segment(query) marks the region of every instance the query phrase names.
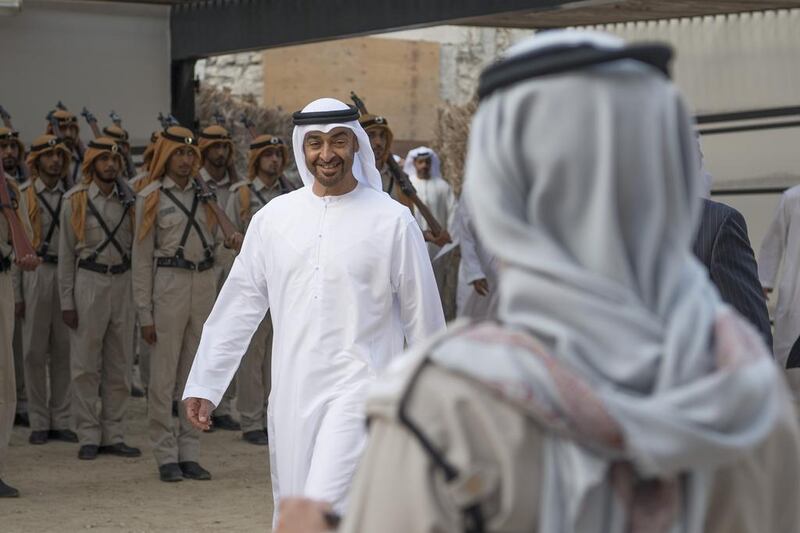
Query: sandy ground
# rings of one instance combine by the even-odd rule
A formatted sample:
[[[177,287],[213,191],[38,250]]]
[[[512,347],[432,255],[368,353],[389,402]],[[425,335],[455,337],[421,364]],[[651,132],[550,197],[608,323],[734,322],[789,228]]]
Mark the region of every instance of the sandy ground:
[[[241,432],[219,431],[202,435],[201,464],[212,473],[212,481],[183,480],[177,483],[163,483],[158,480],[157,469],[147,439],[144,399],[131,398],[127,443],[142,448],[142,458],[132,459],[101,455],[94,461],[77,460],[78,445],[52,441],[42,446],[28,445],[28,428],[15,427],[9,452],[9,465],[3,479],[20,490],[21,498],[0,500],[0,532],[66,532],[92,530],[100,532],[201,531],[262,532],[271,531],[272,502],[268,471],[267,448],[248,444],[241,439]]]

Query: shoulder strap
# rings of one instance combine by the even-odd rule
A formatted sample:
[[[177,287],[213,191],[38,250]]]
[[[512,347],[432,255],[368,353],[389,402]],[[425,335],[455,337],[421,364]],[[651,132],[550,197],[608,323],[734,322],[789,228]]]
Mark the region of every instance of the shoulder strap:
[[[124,250],[116,238],[116,234],[125,220],[129,207],[125,205],[120,221],[116,225],[112,231],[108,226],[91,200],[87,197],[87,205],[93,216],[97,219],[100,226],[106,235],[106,239],[92,252],[91,260],[95,261],[99,255],[109,244],[113,245],[119,253],[125,263],[129,260],[128,254]]]
[[[203,246],[206,258],[210,258],[213,254],[204,235],[202,230],[197,222],[195,218],[199,202],[199,197],[196,191],[193,198],[193,202],[190,210],[185,207],[166,187],[163,191],[166,196],[187,216],[188,220],[181,238],[176,255],[183,257],[183,252],[189,235],[192,228],[194,228],[200,239]]]
[[[40,250],[40,254],[46,254],[48,250],[50,241],[55,231],[55,228],[59,226],[59,220],[62,204],[63,195],[59,196],[58,202],[55,208],[50,205],[41,193],[37,192],[36,195],[42,204],[49,213],[51,217],[51,221],[46,236],[41,245]]]

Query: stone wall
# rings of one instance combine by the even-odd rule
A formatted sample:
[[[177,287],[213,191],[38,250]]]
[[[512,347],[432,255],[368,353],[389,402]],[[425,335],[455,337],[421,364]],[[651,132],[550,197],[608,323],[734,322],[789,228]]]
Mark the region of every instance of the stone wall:
[[[499,28],[455,27],[434,27],[425,29],[379,35],[375,37],[404,39],[437,42],[441,45],[440,58],[440,95],[443,103],[462,105],[468,102],[474,94],[478,76],[482,67],[511,45],[533,32],[529,31]],[[234,96],[250,96],[259,104],[263,105],[264,81],[261,52],[248,52],[213,57],[198,61],[196,71],[200,82],[219,89],[229,89]],[[449,30],[443,32],[441,28]]]
[[[196,76],[200,79],[201,83],[217,89],[228,89],[232,95],[254,100],[259,105],[263,104],[263,84],[262,55],[260,51],[221,55],[199,60],[196,66]]]

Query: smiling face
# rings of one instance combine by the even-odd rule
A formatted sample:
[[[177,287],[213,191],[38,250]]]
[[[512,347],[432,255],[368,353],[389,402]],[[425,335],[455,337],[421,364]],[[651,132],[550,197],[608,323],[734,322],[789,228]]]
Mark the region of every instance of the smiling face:
[[[358,142],[352,130],[344,127],[338,127],[325,134],[319,131],[312,131],[306,134],[303,144],[303,150],[307,167],[317,182],[325,188],[335,187],[343,182],[345,178],[352,175],[352,170],[355,154],[358,149]]]

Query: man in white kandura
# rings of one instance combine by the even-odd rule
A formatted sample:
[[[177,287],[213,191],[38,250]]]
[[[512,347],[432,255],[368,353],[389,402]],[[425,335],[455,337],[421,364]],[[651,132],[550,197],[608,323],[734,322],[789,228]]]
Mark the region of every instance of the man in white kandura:
[[[273,200],[253,216],[242,249],[206,323],[184,394],[188,418],[198,427],[208,427],[210,413],[220,400],[260,322],[270,308],[274,327],[272,385],[268,410],[270,460],[275,510],[281,497],[298,494],[333,502],[336,511],[344,510],[345,497],[365,443],[364,401],[367,389],[392,359],[402,353],[405,341],[412,346],[444,328],[444,318],[422,233],[409,210],[383,192],[367,134],[359,124],[357,110],[334,99],[322,98],[294,114],[293,150],[304,187]]]

